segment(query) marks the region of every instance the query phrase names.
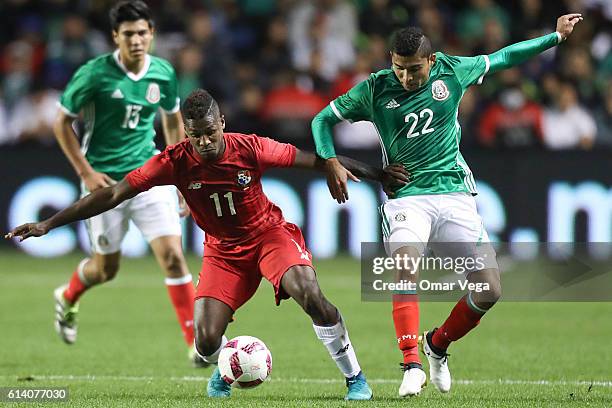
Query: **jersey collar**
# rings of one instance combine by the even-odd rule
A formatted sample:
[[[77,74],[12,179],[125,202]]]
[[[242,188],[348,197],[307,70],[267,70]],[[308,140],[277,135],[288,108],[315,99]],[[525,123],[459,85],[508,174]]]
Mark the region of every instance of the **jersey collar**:
[[[134,81],[138,81],[144,77],[148,71],[151,61],[150,55],[148,54],[145,55],[145,61],[143,67],[139,73],[135,74],[127,69],[124,64],[120,61],[119,56],[119,48],[113,52],[113,57],[116,63],[129,78]]]

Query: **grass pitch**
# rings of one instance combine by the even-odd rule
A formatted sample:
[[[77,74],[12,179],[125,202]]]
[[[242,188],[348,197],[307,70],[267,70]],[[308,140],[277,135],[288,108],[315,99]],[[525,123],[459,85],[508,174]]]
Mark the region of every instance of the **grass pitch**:
[[[270,285],[264,281],[255,297],[236,314],[236,321],[229,326],[227,337],[246,334],[260,337],[273,352],[272,379],[254,390],[234,390],[230,401],[209,400],[205,395],[206,381],[212,369],[192,369],[186,358],[186,350],[158,267],[153,258],[124,259],[117,279],[86,294],[82,299],[78,342],[72,346],[64,345],[53,330],[53,288],[66,281],[82,256],[77,254],[55,259],[36,259],[14,252],[1,252],[0,260],[0,387],[16,386],[32,388],[69,387],[69,401],[61,405],[94,407],[225,406],[306,407],[366,406],[474,407],[491,406],[526,407],[547,406],[612,407],[612,352],[609,347],[612,334],[612,303],[499,303],[483,320],[480,326],[450,349],[450,366],[454,382],[452,391],[446,395],[439,394],[430,384],[418,398],[402,399],[396,395],[402,377],[398,363],[402,360],[396,344],[389,303],[361,303],[359,288],[359,263],[347,257],[315,262],[324,294],[342,311],[363,369],[374,391],[374,401],[362,403],[344,402],[345,384],[324,348],[316,338],[308,318],[294,302],[288,300],[276,308]],[[421,328],[426,329],[441,324],[452,307],[450,303],[423,303],[421,307]],[[200,260],[192,256],[188,261],[195,276],[199,272]],[[49,405],[29,403],[25,406]]]

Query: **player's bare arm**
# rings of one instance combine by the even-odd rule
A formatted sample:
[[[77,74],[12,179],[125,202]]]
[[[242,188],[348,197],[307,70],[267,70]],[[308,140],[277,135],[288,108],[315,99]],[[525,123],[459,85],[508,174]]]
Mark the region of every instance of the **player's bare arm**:
[[[124,179],[120,182],[112,186],[98,189],[49,218],[40,222],[34,223],[28,223],[17,227],[4,236],[8,239],[19,236],[21,242],[30,237],[38,237],[44,235],[53,229],[76,221],[86,219],[102,213],[115,207],[124,201],[129,199],[137,195],[139,191],[135,189]]]
[[[184,128],[182,118],[180,111],[176,111],[178,112],[172,113],[162,112],[161,118],[162,120],[162,126],[164,134],[166,145],[172,145],[177,143],[181,141],[185,138]]]
[[[182,141],[185,137],[184,125],[180,111],[173,113],[169,113],[162,111],[162,124],[166,145],[172,145]],[[179,205],[179,215],[182,217],[189,216],[190,211],[182,194],[177,190],[178,201]]]
[[[359,177],[379,182],[383,185],[383,189],[388,196],[392,198],[394,195],[392,188],[404,185],[409,182],[410,173],[400,164],[395,163],[381,169],[375,167],[351,158],[343,156],[338,156],[334,159],[350,175],[352,180],[359,182]],[[293,167],[316,169],[327,173],[328,186],[333,197],[340,203],[345,202],[348,198],[348,192],[345,179],[344,190],[336,183],[334,183],[334,179],[329,177],[328,162],[331,160],[325,160],[317,156],[311,152],[302,151],[298,149]]]
[[[54,133],[59,145],[71,164],[77,174],[83,181],[87,189],[91,192],[95,191],[101,188],[108,187],[114,184],[114,180],[104,173],[99,173],[94,170],[86,159],[81,151],[81,147],[72,126],[75,119],[67,114],[63,110],[59,110],[54,126]]]

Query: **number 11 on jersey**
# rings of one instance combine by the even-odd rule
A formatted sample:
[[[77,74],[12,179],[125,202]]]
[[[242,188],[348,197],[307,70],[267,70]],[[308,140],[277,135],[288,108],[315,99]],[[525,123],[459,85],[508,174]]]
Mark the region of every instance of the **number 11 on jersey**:
[[[214,202],[217,216],[219,217],[223,217],[223,212],[221,207],[221,203],[219,197],[219,193],[214,193],[209,196]],[[222,196],[227,199],[229,207],[230,213],[230,215],[236,215],[236,211],[234,205],[232,192],[228,192]]]

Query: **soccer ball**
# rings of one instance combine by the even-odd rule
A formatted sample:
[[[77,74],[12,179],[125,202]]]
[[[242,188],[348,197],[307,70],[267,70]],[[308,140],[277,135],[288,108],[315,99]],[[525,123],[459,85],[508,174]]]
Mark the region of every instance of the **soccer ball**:
[[[218,367],[223,380],[234,387],[241,388],[251,388],[263,383],[270,374],[272,366],[272,357],[270,352],[264,343],[256,337],[248,336],[239,336],[230,340],[223,348],[220,353],[218,361]]]

